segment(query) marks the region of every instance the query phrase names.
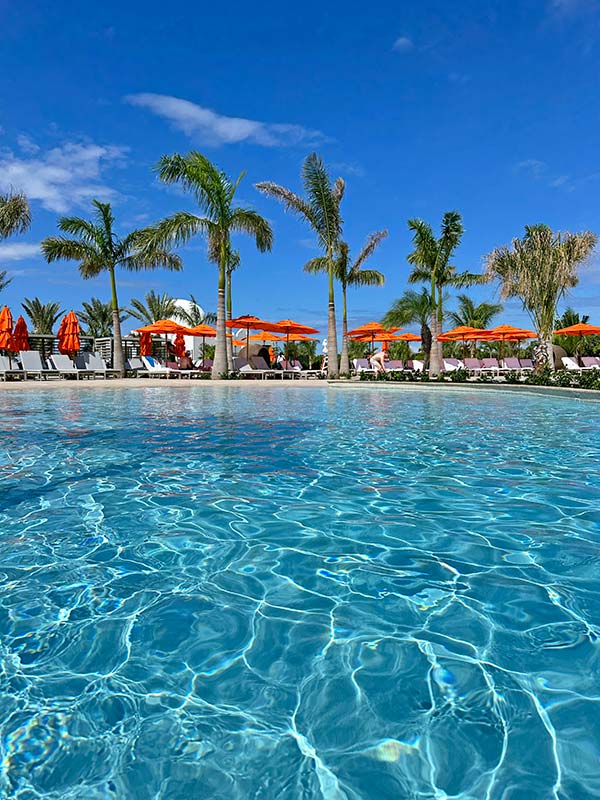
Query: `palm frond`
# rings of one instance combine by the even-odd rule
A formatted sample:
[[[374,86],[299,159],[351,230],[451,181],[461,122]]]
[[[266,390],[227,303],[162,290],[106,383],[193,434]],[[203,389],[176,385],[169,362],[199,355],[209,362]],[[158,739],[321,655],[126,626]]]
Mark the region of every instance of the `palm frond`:
[[[273,241],[273,232],[269,223],[259,214],[253,210],[237,207],[231,212],[229,220],[231,230],[246,233],[252,236],[255,240],[257,249],[261,252],[271,251]]]
[[[352,269],[360,269],[361,265],[368,259],[370,258],[380,244],[388,235],[387,229],[374,232],[369,235],[365,244],[354,261]]]
[[[2,270],[0,273],[0,292],[9,286],[13,279],[12,277],[7,277],[8,274],[6,270]]]
[[[303,271],[313,274],[328,272],[328,261],[324,256],[320,256],[311,259],[304,264]]]
[[[31,221],[31,214],[29,205],[26,197],[23,193],[17,192],[8,192],[10,193],[0,194],[0,240],[14,234],[23,233],[30,227]]]
[[[204,217],[200,217],[189,212],[183,211],[175,213],[155,224],[140,230],[136,233],[134,244],[142,250],[150,251],[162,248],[168,245],[183,245],[195,235],[202,233],[209,233],[214,224],[211,220]]]
[[[380,271],[372,269],[363,269],[350,272],[348,280],[348,285],[357,286],[382,286],[385,282],[385,276]]]
[[[94,278],[103,271],[108,268],[108,264],[104,261],[100,252],[89,243],[63,237],[48,237],[40,243],[41,250],[48,263],[60,260],[70,260],[79,261],[79,271],[83,278]]]
[[[150,250],[146,249],[140,250],[124,258],[119,262],[122,267],[129,271],[137,271],[150,270],[161,268],[173,271],[180,271],[183,267],[183,263],[180,256],[159,248]]]
[[[290,211],[301,217],[311,225],[314,225],[312,209],[308,202],[290,190],[273,182],[261,182],[255,184],[255,188],[264,194],[282,202],[286,211]]]

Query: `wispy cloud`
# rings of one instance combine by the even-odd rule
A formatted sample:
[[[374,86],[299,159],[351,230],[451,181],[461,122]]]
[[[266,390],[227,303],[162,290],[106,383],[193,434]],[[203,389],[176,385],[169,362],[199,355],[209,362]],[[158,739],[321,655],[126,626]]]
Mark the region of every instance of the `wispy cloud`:
[[[332,170],[337,171],[343,174],[355,177],[364,177],[366,173],[365,169],[359,164],[355,162],[334,162],[330,165]]]
[[[123,165],[126,148],[109,145],[100,145],[90,142],[68,142],[45,152],[39,150],[29,137],[21,136],[18,143],[24,154],[18,155],[9,149],[0,150],[0,190],[16,189],[25,192],[29,199],[39,201],[45,209],[59,213],[65,213],[74,207],[82,205],[93,198],[107,200],[115,197],[116,192],[102,181],[102,172],[108,165]]]
[[[562,174],[558,174],[549,168],[548,164],[542,160],[534,159],[528,159],[518,163],[516,166],[517,171],[527,174],[531,178],[542,183],[551,188],[564,188],[571,192],[574,188],[574,183],[571,179],[571,175]]]
[[[19,261],[28,259],[32,257],[40,255],[40,247],[39,243],[7,242],[0,244],[0,264],[9,261]]]
[[[271,123],[237,117],[226,116],[208,108],[186,100],[172,96],[149,93],[139,93],[123,98],[128,104],[147,109],[166,120],[176,129],[182,132],[192,139],[203,144],[216,146],[246,142],[267,147],[280,147],[300,144],[311,145],[322,143],[328,139],[322,132],[294,124],[282,123]]]
[[[414,44],[411,38],[404,35],[397,38],[394,42],[392,49],[397,52],[406,53],[414,49]]]

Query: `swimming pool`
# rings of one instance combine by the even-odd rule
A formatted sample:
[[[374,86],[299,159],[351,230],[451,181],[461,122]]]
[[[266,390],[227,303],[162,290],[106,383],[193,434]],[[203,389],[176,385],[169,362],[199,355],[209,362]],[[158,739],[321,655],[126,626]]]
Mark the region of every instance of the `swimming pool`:
[[[595,404],[497,393],[260,388],[195,386],[186,391],[166,388],[44,391],[0,394],[0,623],[2,759],[0,794],[7,797],[107,800],[112,798],[366,800],[451,797],[463,800],[577,800],[600,796],[600,412]]]

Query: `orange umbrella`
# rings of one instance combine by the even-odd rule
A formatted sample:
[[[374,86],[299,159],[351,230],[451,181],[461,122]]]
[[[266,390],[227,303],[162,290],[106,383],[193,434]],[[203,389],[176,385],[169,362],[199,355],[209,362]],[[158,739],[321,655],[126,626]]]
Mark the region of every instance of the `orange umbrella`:
[[[171,320],[160,320],[135,330],[138,332],[145,332],[159,334],[176,334],[180,333],[186,335],[192,335],[190,329]]]
[[[152,355],[153,351],[153,344],[151,335],[148,331],[143,331],[140,335],[140,339],[139,343],[140,347],[140,355],[146,357]]]
[[[200,324],[189,329],[189,333],[190,335],[202,337],[202,366],[204,366],[205,348],[205,338],[212,338],[216,336],[216,329],[206,324]]]
[[[421,337],[413,333],[407,332],[408,333],[398,334],[395,338],[396,341],[401,341],[414,342],[421,341]]]
[[[15,351],[15,346],[12,333],[13,323],[12,316],[8,306],[4,306],[0,314],[0,349],[7,351]]]
[[[507,325],[500,325],[488,331],[482,332],[486,335],[480,337],[484,339],[504,341],[510,340],[517,341],[522,339],[537,338],[538,334],[535,332],[523,328]]]
[[[459,326],[438,336],[438,341],[465,341],[485,337],[490,331],[469,326]]]
[[[15,325],[13,335],[15,351],[29,351],[30,349],[27,326],[23,316],[19,316]]]
[[[285,337],[275,335],[277,334],[264,332],[260,332],[249,336],[249,341],[277,342],[275,341],[285,341]]]
[[[319,332],[318,329],[299,323],[289,319],[281,320],[276,323],[280,328],[281,331],[286,334],[286,359],[288,355],[289,343],[291,334],[298,335],[305,335]]]
[[[346,337],[359,341],[370,341],[372,348],[375,341],[385,341],[379,338],[381,335],[390,335],[402,328],[395,327],[387,329],[379,322],[372,321],[348,332]]]
[[[80,350],[80,328],[78,320],[74,312],[70,311],[63,319],[57,335],[58,339],[58,349],[61,354],[72,354]]]
[[[249,342],[250,330],[267,331],[281,333],[284,331],[275,323],[271,323],[252,315],[245,315],[225,321],[226,326],[230,328],[246,328],[246,352],[249,353]]]
[[[185,354],[185,343],[184,338],[182,333],[177,333],[175,337],[174,344],[174,348],[175,354],[178,358],[182,358]]]
[[[578,323],[571,326],[553,331],[554,334],[559,335],[577,336],[596,335],[600,335],[600,327],[585,323]]]

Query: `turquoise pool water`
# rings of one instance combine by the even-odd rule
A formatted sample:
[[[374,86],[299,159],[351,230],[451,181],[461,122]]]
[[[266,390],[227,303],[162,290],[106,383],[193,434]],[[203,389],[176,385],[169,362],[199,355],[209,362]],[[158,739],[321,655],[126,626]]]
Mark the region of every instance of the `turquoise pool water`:
[[[600,406],[569,400],[490,393],[265,388],[258,391],[195,386],[188,390],[152,389],[0,394],[0,722],[2,730],[1,796],[22,800],[207,799],[248,800],[422,800],[586,800],[600,794]]]

